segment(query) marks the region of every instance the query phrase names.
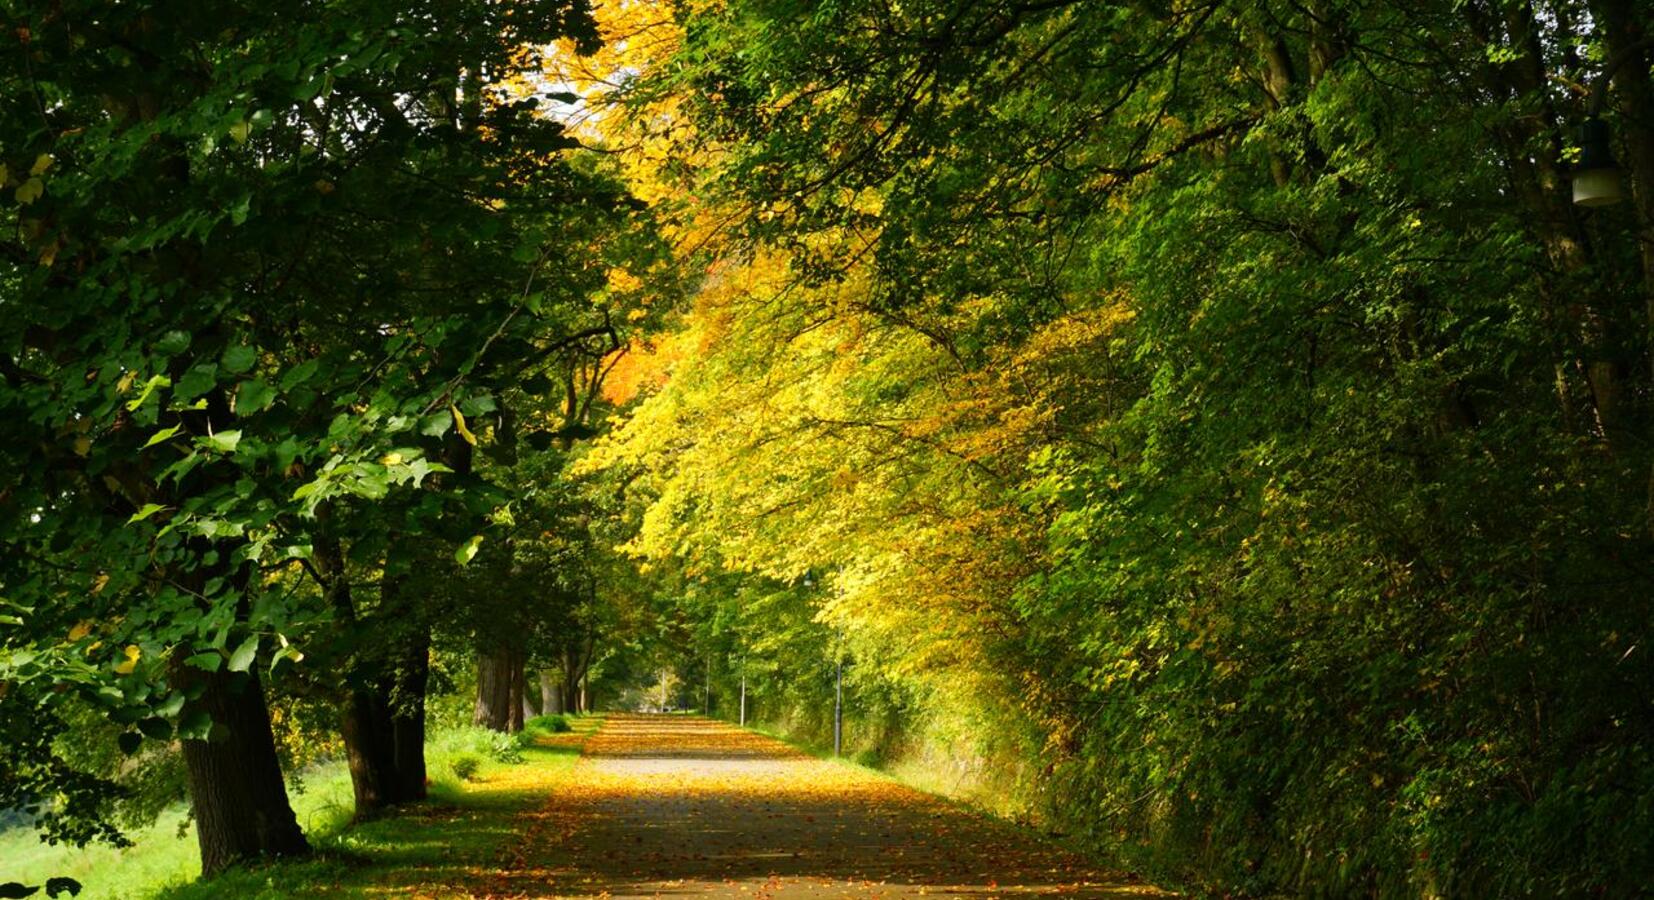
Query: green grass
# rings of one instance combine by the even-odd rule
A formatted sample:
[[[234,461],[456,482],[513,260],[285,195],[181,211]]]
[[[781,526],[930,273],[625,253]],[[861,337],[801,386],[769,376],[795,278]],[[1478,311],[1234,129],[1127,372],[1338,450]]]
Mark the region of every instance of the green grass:
[[[135,846],[120,850],[100,846],[81,850],[44,845],[26,828],[0,833],[0,879],[40,885],[49,876],[72,876],[85,886],[80,898],[202,900],[206,898],[347,897],[401,893],[418,884],[427,893],[466,879],[491,865],[516,833],[515,816],[536,807],[562,779],[579,754],[578,745],[525,745],[520,763],[484,762],[471,783],[462,782],[452,772],[449,755],[471,752],[462,742],[438,737],[428,749],[427,764],[432,782],[429,801],[374,821],[353,826],[350,781],[342,763],[312,769],[290,790],[295,812],[316,853],[312,858],[236,869],[201,882],[194,831],[180,826],[186,816],[182,807],[170,811],[152,826],[131,835]],[[576,734],[589,734],[599,722],[594,716],[572,721]]]

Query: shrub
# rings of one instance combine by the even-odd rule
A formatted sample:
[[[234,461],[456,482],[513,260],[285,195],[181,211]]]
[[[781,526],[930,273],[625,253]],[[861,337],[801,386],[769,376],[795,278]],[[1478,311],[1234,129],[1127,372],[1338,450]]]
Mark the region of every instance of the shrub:
[[[523,762],[521,749],[512,735],[474,726],[438,730],[430,742],[439,754],[453,757],[472,755],[508,764]]]
[[[525,723],[525,732],[538,730],[548,733],[565,733],[570,732],[572,728],[566,717],[561,714],[553,714],[534,717]]]
[[[471,781],[481,767],[482,761],[479,757],[469,754],[462,754],[451,758],[450,767],[456,776],[463,781]]]

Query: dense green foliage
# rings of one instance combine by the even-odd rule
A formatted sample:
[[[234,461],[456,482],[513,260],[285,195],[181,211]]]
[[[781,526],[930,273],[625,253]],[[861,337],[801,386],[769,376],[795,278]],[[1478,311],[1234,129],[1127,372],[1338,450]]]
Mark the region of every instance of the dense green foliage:
[[[594,26],[579,2],[290,3],[12,3],[2,14],[11,51],[0,65],[0,177],[6,196],[0,307],[0,465],[0,809],[31,811],[48,840],[121,840],[113,798],[145,801],[115,749],[173,769],[170,797],[182,789],[177,750],[187,763],[209,871],[247,854],[303,852],[295,827],[263,846],[219,840],[202,804],[212,799],[230,823],[288,819],[266,725],[266,700],[336,730],[342,702],[351,756],[408,722],[409,789],[423,796],[423,703],[431,644],[471,642],[503,588],[455,577],[482,547],[510,537],[517,463],[551,469],[582,417],[562,414],[564,382],[588,419],[597,385],[574,382],[615,349],[637,292],[611,287],[611,272],[649,268],[656,256],[644,213],[542,107],[548,97],[517,89],[541,48],[560,38],[591,51]],[[118,727],[94,731],[108,758],[87,759],[89,709]],[[563,610],[559,597],[539,596],[515,608]],[[297,735],[291,715],[276,733]]]
[[[750,572],[760,596],[812,569],[842,568],[840,597],[816,605],[823,628],[785,630],[797,656],[830,659],[842,629],[864,668],[876,668],[926,709],[963,700],[1025,735],[1048,816],[1124,859],[1222,890],[1475,896],[1633,891],[1654,873],[1654,707],[1650,707],[1649,324],[1652,133],[1647,56],[1631,54],[1605,107],[1628,166],[1632,202],[1594,212],[1569,205],[1565,169],[1588,83],[1641,35],[1636,4],[1499,0],[1466,3],[728,2],[683,9],[680,38],[615,98],[641,111],[629,131],[694,165],[657,166],[655,178],[692,186],[723,222],[721,257],[666,364],[670,380],[629,421],[603,461],[647,473],[653,492],[636,548],[699,573]]]
[[[499,730],[539,734],[596,695],[739,710],[824,738],[841,667],[860,751],[888,757],[937,741],[1011,772],[1019,805],[1125,864],[1213,892],[1451,896],[1629,894],[1654,878],[1653,553],[1654,97],[1645,8],[1632,0],[1052,0],[685,0],[678,2],[288,0],[186,4],[7,3],[0,71],[0,417],[0,811],[24,809],[49,840],[115,842],[190,786],[209,872],[246,856],[304,852],[300,834],[226,842],[245,807],[291,822],[278,768],[343,754],[361,816],[424,796],[426,719],[451,727],[444,776],[518,750]],[[1630,202],[1589,210],[1568,201],[1573,129],[1600,94]]]

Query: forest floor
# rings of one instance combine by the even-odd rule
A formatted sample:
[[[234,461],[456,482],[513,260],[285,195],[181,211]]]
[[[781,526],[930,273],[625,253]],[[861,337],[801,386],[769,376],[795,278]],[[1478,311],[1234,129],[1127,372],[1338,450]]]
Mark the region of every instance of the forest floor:
[[[1076,856],[1033,833],[911,789],[877,773],[847,763],[808,756],[779,741],[707,719],[681,716],[610,715],[588,740],[563,789],[553,791],[546,805],[520,817],[521,833],[502,858],[500,868],[471,889],[480,897],[665,897],[691,894],[764,898],[1051,895],[1102,897],[1161,895],[1152,888],[1095,869]]]

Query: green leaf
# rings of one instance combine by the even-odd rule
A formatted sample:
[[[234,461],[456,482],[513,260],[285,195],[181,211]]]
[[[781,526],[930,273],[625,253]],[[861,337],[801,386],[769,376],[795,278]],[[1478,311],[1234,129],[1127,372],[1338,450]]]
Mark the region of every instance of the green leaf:
[[[250,370],[256,362],[256,351],[251,346],[234,346],[226,349],[221,359],[222,368],[227,372],[234,374],[242,374]]]
[[[259,647],[260,639],[256,634],[247,638],[232,654],[228,663],[228,671],[235,672],[245,672],[251,667]]]
[[[200,363],[188,370],[178,383],[174,392],[173,401],[177,403],[187,402],[208,392],[216,385],[217,363]]]
[[[171,438],[181,430],[181,425],[176,425],[157,432],[149,438],[143,447],[146,449],[155,445],[163,442]]]
[[[186,664],[211,672],[216,672],[222,667],[224,660],[223,656],[217,652],[205,652],[193,655],[185,659]]]
[[[484,536],[480,534],[473,536],[456,549],[454,556],[455,561],[462,566],[467,564],[476,556]]]
[[[195,709],[185,715],[178,725],[177,733],[180,738],[191,739],[205,739],[210,732],[213,725],[212,719],[206,711],[199,709]]]
[[[270,673],[273,674],[278,665],[284,660],[290,661],[294,664],[301,662],[304,658],[304,654],[295,647],[289,645],[282,648],[273,655],[270,666]]]
[[[167,508],[164,505],[152,503],[146,503],[139,511],[135,513],[128,519],[127,524],[132,524],[146,520],[155,514]]]
[[[466,399],[460,404],[460,408],[466,416],[478,416],[497,410],[497,404],[491,395],[477,395]]]
[[[173,734],[173,727],[166,719],[159,717],[150,717],[142,720],[138,723],[138,729],[142,734],[155,740],[164,741],[170,740]]]
[[[187,350],[193,339],[188,332],[181,330],[173,330],[165,333],[154,346],[154,351],[165,356],[174,356]]]
[[[237,391],[235,410],[237,414],[243,416],[262,411],[271,405],[276,395],[275,389],[260,378],[242,382]]]
[[[294,86],[292,90],[292,96],[295,100],[308,101],[313,99],[323,90],[327,80],[325,77],[313,77]]]
[[[242,432],[238,430],[224,430],[208,436],[203,439],[205,445],[211,449],[224,453],[231,453],[235,451],[242,437]]]
[[[284,391],[288,391],[306,382],[315,374],[319,367],[319,361],[315,359],[309,359],[287,370],[283,375],[280,381],[280,388]]]
[[[156,710],[157,715],[169,718],[174,717],[180,712],[185,699],[182,693],[174,692]],[[218,654],[210,654],[216,658]]]
[[[122,753],[129,756],[136,754],[142,745],[143,736],[139,732],[131,731],[122,733],[117,740],[118,746]]]
[[[453,421],[452,417],[446,413],[439,413],[425,417],[420,426],[420,433],[425,436],[436,437],[441,437],[452,427]]]
[[[171,381],[169,377],[164,375],[155,375],[150,378],[137,396],[126,404],[126,410],[131,411],[136,411],[146,402],[157,389],[171,386]]]

